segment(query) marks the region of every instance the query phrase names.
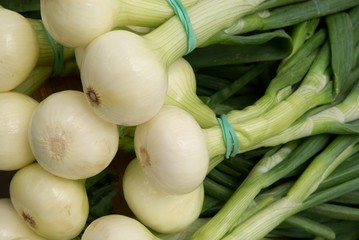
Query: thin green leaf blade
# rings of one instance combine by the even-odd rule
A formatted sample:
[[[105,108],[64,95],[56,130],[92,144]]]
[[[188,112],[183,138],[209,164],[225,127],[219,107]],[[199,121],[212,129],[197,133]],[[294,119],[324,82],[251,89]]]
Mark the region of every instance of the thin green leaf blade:
[[[338,95],[346,85],[346,83],[349,78],[353,65],[354,42],[352,25],[350,17],[347,13],[342,12],[333,15],[327,16],[326,19],[329,34],[329,38],[331,49],[331,66],[333,71],[334,77],[334,94]]]

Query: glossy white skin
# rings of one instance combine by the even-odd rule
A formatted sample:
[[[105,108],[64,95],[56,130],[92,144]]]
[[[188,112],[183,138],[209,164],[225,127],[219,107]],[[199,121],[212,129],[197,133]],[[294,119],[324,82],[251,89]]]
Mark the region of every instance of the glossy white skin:
[[[81,67],[83,58],[85,53],[85,49],[87,48],[84,47],[78,47],[74,49],[76,63],[79,69]]]
[[[66,90],[52,94],[42,101],[34,112],[29,127],[29,140],[31,148],[38,163],[48,171],[58,176],[73,179],[84,179],[95,175],[107,167],[113,159],[118,149],[119,137],[118,131],[116,125],[105,121],[96,115],[87,103],[83,92],[71,90]]]
[[[29,164],[35,160],[33,153],[32,153],[28,139],[28,126],[33,112],[38,105],[38,102],[29,96],[20,93],[12,92],[4,92],[0,94],[0,166],[0,170],[16,170]]]
[[[153,117],[160,109],[165,101],[167,88],[167,68],[164,62],[161,58],[161,52],[154,48],[153,44],[137,34],[123,30],[115,30],[102,35],[89,44],[86,48],[85,53],[80,61],[82,63],[80,68],[83,90],[86,94],[92,89],[98,95],[99,103],[94,103],[87,94],[87,100],[98,115],[107,121],[120,125],[133,126],[143,123]]]
[[[114,27],[117,13],[119,8],[119,1],[109,0],[79,0],[75,1],[71,0],[41,0],[40,3],[42,20],[47,30],[56,41],[64,46],[72,48],[86,46],[91,41],[100,35],[110,30]]]
[[[173,10],[166,0],[133,0],[131,1],[121,0],[40,0],[41,12],[41,16],[45,26],[50,34],[58,43],[71,48],[83,47],[87,45],[96,38],[109,31],[116,28],[131,26],[156,27],[174,15]],[[188,7],[199,1],[197,0],[182,0],[183,6]]]
[[[12,240],[16,239],[29,240],[46,240],[38,235],[27,226],[23,220],[16,211],[11,202],[10,198],[1,198],[0,201],[0,240]]]
[[[39,54],[39,48],[36,33],[27,19],[18,13],[4,8],[0,8],[0,86],[0,92],[8,91],[13,89],[25,80],[30,74],[36,65]]]
[[[88,200],[85,187],[83,181],[66,179],[54,175],[45,170],[37,163],[33,163],[17,171],[12,179],[10,183],[10,198],[14,207],[19,215],[26,219],[26,224],[39,235],[47,239],[62,240],[72,239],[80,233],[85,225],[88,216],[89,208]]]
[[[191,115],[187,112],[175,106],[169,105],[165,105],[155,117],[143,124],[136,127],[134,139],[135,149],[136,154],[147,177],[160,188],[171,193],[181,194],[191,192],[201,185],[205,177],[208,169],[209,157],[206,138],[201,128]]]
[[[143,172],[138,159],[135,159],[130,162],[126,169],[123,180],[123,189],[125,198],[128,205],[132,211],[141,222],[148,227],[160,233],[175,233],[184,230],[198,218],[202,208],[204,196],[204,189],[202,184],[193,191],[186,194],[170,194],[158,188],[150,182]]]
[[[136,240],[155,240],[156,238],[143,224],[136,220],[132,218],[123,215],[111,214],[99,218],[95,220],[86,228],[81,240]]]

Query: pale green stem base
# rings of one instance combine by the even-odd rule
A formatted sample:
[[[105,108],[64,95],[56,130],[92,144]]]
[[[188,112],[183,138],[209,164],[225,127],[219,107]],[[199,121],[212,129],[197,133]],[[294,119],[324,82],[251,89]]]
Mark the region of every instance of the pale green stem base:
[[[236,20],[241,17],[252,12],[260,4],[266,0],[238,0],[234,1],[230,0],[203,0],[186,9],[191,22],[191,25],[196,37],[196,46],[200,45],[220,30],[227,28]],[[143,36],[158,48],[158,50],[162,52],[165,65],[169,66],[177,59],[187,53],[187,35],[179,19],[176,16],[171,18],[153,31]]]

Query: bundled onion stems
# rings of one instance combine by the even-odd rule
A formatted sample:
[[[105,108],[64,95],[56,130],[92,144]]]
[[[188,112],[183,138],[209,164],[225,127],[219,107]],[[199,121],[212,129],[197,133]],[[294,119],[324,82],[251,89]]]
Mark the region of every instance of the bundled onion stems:
[[[266,146],[272,146],[308,136],[324,133],[345,134],[358,132],[357,121],[359,117],[358,109],[359,85],[356,84],[346,98],[341,102],[334,106],[330,106],[322,111],[316,112],[309,116],[306,115],[302,117],[292,125],[280,133],[263,141],[254,147],[255,148]]]
[[[193,235],[193,239],[205,239],[210,236],[213,239],[260,239],[265,236],[274,228],[287,218],[304,209],[303,203],[312,193],[316,191],[320,183],[333,172],[335,168],[359,150],[358,142],[359,138],[357,135],[340,135],[331,140],[331,137],[325,135],[311,138],[301,143],[298,147],[294,149],[293,153],[283,158],[273,157],[284,150],[280,150],[271,158],[265,157],[256,165],[248,176],[232,197],[216,215]],[[299,165],[308,160],[312,161],[311,162],[284,197],[262,209],[247,219],[240,222],[241,215],[258,193],[261,188],[269,186],[279,179],[285,176]],[[229,234],[228,233],[234,225],[235,227],[233,231]],[[283,148],[287,148],[288,143]]]
[[[303,210],[303,203],[317,188],[322,181],[334,171],[336,167],[340,165],[344,161],[359,150],[359,145],[357,144],[359,139],[357,135],[343,135],[334,139],[330,145],[311,162],[311,163],[297,180],[296,182],[288,192],[286,196],[256,214],[246,221],[242,223],[233,230],[232,233],[223,239],[233,239],[233,237],[241,239],[259,239],[264,236],[287,217]],[[256,231],[251,231],[248,226],[249,226]],[[258,226],[264,226],[259,229]]]
[[[218,239],[225,234],[232,225],[238,221],[238,217],[246,210],[253,200],[259,193],[263,189],[271,185],[288,174],[301,164],[309,159],[323,148],[328,141],[328,136],[321,136],[315,137],[302,141],[297,141],[289,142],[276,151],[275,153],[266,155],[256,164],[249,174],[239,187],[234,194],[221,209],[196,235],[201,237],[210,236],[215,237],[212,239]]]
[[[195,69],[183,57],[189,52],[186,33],[177,17],[173,17],[173,11],[166,5],[161,15],[147,22],[148,26],[157,28],[142,35],[122,29],[110,31],[115,25],[107,26],[104,34],[92,42],[86,48],[80,70],[84,91],[90,104],[101,117],[118,126],[121,131],[129,130],[138,141],[131,142],[130,151],[135,151],[145,167],[155,166],[159,161],[151,156],[163,150],[166,164],[175,159],[177,164],[161,172],[172,177],[158,180],[169,190],[177,194],[187,193],[193,186],[180,185],[189,179],[195,187],[203,183],[207,196],[207,207],[222,207],[211,219],[199,219],[201,227],[191,235],[191,239],[261,239],[267,236],[283,223],[296,227],[325,238],[335,239],[335,231],[318,221],[312,221],[302,212],[316,214],[324,217],[335,218],[329,208],[334,209],[339,219],[359,220],[358,209],[340,205],[340,201],[358,202],[353,196],[359,185],[358,168],[352,161],[359,154],[359,105],[358,61],[359,57],[359,9],[357,0],[282,0],[234,1],[194,0],[185,2],[196,38],[196,47],[205,47],[212,44],[232,44],[244,41],[239,34],[283,28],[291,26],[291,37],[283,31],[274,33],[285,39],[291,51],[280,61],[268,61],[257,64],[242,76],[209,97],[208,105],[197,95]],[[272,147],[251,168],[245,177],[233,169],[226,170],[229,176],[220,172],[226,151],[222,130],[219,125],[215,108],[230,98],[244,85],[270,69],[275,71],[275,77],[271,79],[263,96],[247,107],[226,112],[227,117],[235,132],[239,145],[236,155],[266,147]],[[35,67],[25,82],[13,90],[30,94],[44,81],[53,75],[58,59],[42,23],[34,19],[28,19],[35,31],[39,45],[39,56]],[[60,74],[67,73],[66,66],[75,67],[73,48],[63,48],[63,69]],[[188,117],[196,134],[184,134],[189,129],[184,127],[173,133],[168,132]],[[136,12],[142,16],[138,20],[128,18],[126,24],[145,25],[147,15]],[[158,132],[147,131],[146,124],[155,126],[165,138],[165,143],[160,143]],[[171,116],[173,123],[167,117],[156,123],[160,110]],[[107,204],[114,193],[107,185],[108,195],[103,199]],[[196,168],[195,160],[203,161],[200,173]],[[160,147],[155,150],[146,148],[146,144]],[[141,134],[142,130],[145,144],[139,145]],[[130,9],[140,1],[126,4]],[[192,154],[193,149],[202,150],[198,155]],[[177,150],[181,148],[185,149],[182,156]],[[185,166],[192,170],[180,172]],[[185,111],[175,112],[175,106]],[[113,74],[108,71],[112,68],[116,70]],[[43,6],[51,2],[43,0]],[[125,87],[125,82],[133,84]],[[162,234],[161,239],[169,237]],[[112,2],[111,6],[120,6]],[[198,136],[198,141],[191,142]],[[100,43],[117,43],[112,45]],[[228,83],[217,83],[222,86]]]

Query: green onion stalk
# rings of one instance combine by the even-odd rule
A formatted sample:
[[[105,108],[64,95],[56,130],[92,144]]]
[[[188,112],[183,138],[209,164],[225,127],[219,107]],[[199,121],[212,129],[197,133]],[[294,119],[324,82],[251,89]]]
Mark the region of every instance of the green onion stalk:
[[[332,82],[328,68],[330,59],[329,54],[329,47],[326,43],[322,48],[305,77],[300,84],[300,85],[291,95],[269,110],[258,117],[249,120],[244,122],[232,124],[234,130],[239,144],[239,149],[237,153],[244,152],[251,147],[264,140],[279,133],[287,128],[295,122],[300,117],[309,110],[322,105],[330,103],[332,100]],[[213,127],[206,130],[209,146],[210,156],[215,156],[223,154],[225,151],[225,144],[219,145],[217,140],[221,138],[221,131],[219,127]]]
[[[253,201],[251,205],[243,215],[243,219],[244,219],[254,214],[261,209],[274,202],[284,196],[292,184],[291,182],[286,182],[282,184],[267,190],[258,195]],[[188,228],[183,231],[178,232],[173,234],[164,234],[158,233],[157,235],[160,239],[164,240],[169,239],[167,240],[179,239],[177,240],[187,239],[191,239],[191,236],[201,227],[210,221],[212,217],[200,217],[192,224]]]
[[[358,61],[359,57],[353,54],[359,51],[359,46],[354,46],[359,39],[357,34],[358,28],[351,27],[355,19],[359,17],[359,6],[351,11],[351,15],[344,13],[338,13],[327,18],[331,48],[331,64],[334,75],[334,87],[333,92],[335,96],[335,101],[321,108],[316,109],[302,117],[292,125],[277,135],[265,140],[255,147],[265,146],[269,146],[278,144],[303,137],[326,132],[338,134],[347,134],[358,133],[358,118],[359,114],[358,109],[358,96],[359,92],[358,85],[359,74]]]
[[[226,203],[214,217],[195,234],[195,240],[197,236],[204,239],[209,236],[213,239],[221,239],[228,231],[228,230],[238,222],[241,215],[249,207],[253,200],[259,193],[263,189],[267,188],[279,180],[285,177],[302,164],[307,161],[321,150],[328,142],[330,138],[326,135],[312,137],[304,140],[299,140],[286,143],[275,152],[271,154],[264,155],[262,159],[256,164],[245,179]]]
[[[252,148],[266,147],[284,143],[292,140],[323,133],[344,134],[354,134],[359,132],[358,122],[359,116],[359,82],[353,88],[349,95],[341,102],[336,105],[327,108],[310,116],[305,116],[299,119],[292,125],[280,133],[263,141]]]
[[[258,101],[242,110],[233,110],[227,113],[228,120],[231,124],[245,121],[259,116],[289,96],[293,91],[293,85],[301,81],[307,73],[315,58],[318,50],[325,40],[326,34],[324,30],[320,30],[305,42],[288,61],[283,65],[282,70],[278,73],[276,77],[272,79],[264,95]],[[168,76],[168,84],[167,97],[165,103],[175,105],[189,112],[203,128],[208,128],[218,126],[218,122],[216,118],[216,114],[212,108],[203,102],[201,98],[196,95],[196,79],[194,71],[191,65],[185,59],[180,58],[169,67]],[[221,99],[229,97],[227,91],[233,91],[236,81],[211,96],[214,98],[222,98],[215,100],[218,102],[223,101]],[[269,64],[259,67],[265,69]],[[258,68],[254,68],[253,71],[258,71]],[[239,83],[243,79],[238,79]]]
[[[300,86],[293,89],[293,93],[257,117],[241,122],[231,122],[237,137],[240,147],[237,153],[245,152],[266,139],[278,134],[290,126],[305,113],[309,110],[332,102],[332,87],[333,83],[330,68],[330,51],[329,46],[326,42],[315,54],[307,71],[304,75],[303,79],[296,80],[295,84]],[[215,113],[196,96],[193,82],[193,70],[190,69],[186,74],[192,77],[179,77],[176,74],[170,75],[169,88],[169,94],[166,100],[168,104],[173,104],[184,108],[196,117],[195,118],[204,129],[203,131],[207,138],[210,159],[210,165],[208,171],[212,170],[217,164],[223,160],[223,156],[226,151],[223,141],[222,131],[217,122]],[[181,88],[176,86],[174,91],[172,88],[171,77],[181,79],[192,79],[192,83],[186,83],[186,90],[177,90]],[[318,35],[322,42],[326,34],[322,31]],[[273,85],[279,84],[274,88],[279,89],[283,84],[279,81]],[[192,108],[195,104],[199,108]],[[182,66],[186,62],[182,60]],[[291,64],[290,60],[285,64]],[[192,94],[184,94],[192,91]],[[215,126],[209,127],[214,124]]]
[[[321,182],[331,174],[338,166],[352,155],[359,151],[359,147],[358,143],[359,139],[359,135],[338,135],[321,153],[316,156],[305,170],[296,181],[288,192],[286,196],[265,208],[237,226],[228,234],[223,239],[260,239],[268,234],[273,229],[290,216],[304,210],[308,205],[304,203],[317,189]]]
[[[228,119],[231,123],[240,122],[244,122],[250,119],[254,119],[267,111],[273,107],[293,93],[294,89],[293,85],[301,81],[305,77],[317,54],[318,48],[324,43],[326,35],[325,30],[320,30],[312,37],[288,60],[282,66],[276,77],[272,79],[263,96],[260,98],[253,104],[241,110],[233,110],[227,114]]]
[[[310,237],[314,235],[326,239],[336,239],[337,233],[337,229],[333,229],[330,225],[328,227],[328,221],[322,221],[323,217],[331,218],[331,220],[352,221],[357,218],[357,209],[349,206],[358,203],[358,186],[354,186],[358,179],[358,152],[349,157],[341,164],[321,183],[316,191],[304,204],[303,211],[284,220],[281,225],[270,232],[266,237],[270,239],[277,236],[300,237],[306,234]],[[279,187],[271,187],[279,184],[273,184],[258,195],[240,216],[233,226],[236,226],[259,210],[285,195],[293,183],[291,179],[288,175],[283,179],[285,183],[278,186],[282,188],[283,194],[270,198],[265,197],[267,192],[270,193]],[[303,171],[303,166],[309,165],[300,161],[299,166],[295,166],[294,174],[297,176]],[[286,171],[283,164],[281,163],[271,169],[277,168],[276,173]],[[304,149],[296,149],[298,156],[307,150],[303,145]],[[329,202],[333,205],[338,214],[328,207]],[[326,144],[333,138],[327,135]],[[293,162],[287,161],[290,167],[296,160],[293,159]],[[313,221],[313,217],[318,217],[319,221]],[[207,218],[208,225],[212,221],[211,218]],[[243,200],[237,199],[238,203],[243,204]],[[323,142],[321,149],[325,148],[325,142]],[[275,175],[275,171],[271,170],[271,174]],[[346,206],[338,205],[338,203],[346,204]],[[303,231],[293,231],[294,228]],[[312,141],[308,141],[309,146]],[[288,183],[284,179],[289,179]],[[320,148],[315,151],[319,152]],[[307,219],[308,213],[310,218]]]
[[[240,19],[228,29],[224,30],[229,34],[242,34],[254,31],[263,31],[272,29],[288,27],[311,19],[318,18],[339,12],[344,11],[359,5],[359,3],[355,0],[349,0],[345,1],[337,0],[310,0],[306,1],[298,1],[298,3],[290,4],[271,9],[259,9],[261,10]]]
[[[351,180],[355,178],[357,178],[359,171],[359,157],[358,159],[359,154],[357,153],[352,156],[346,161],[342,164],[326,179],[321,183],[317,191],[321,191],[329,188],[343,183]],[[353,195],[350,195],[355,197],[357,193],[350,193]],[[341,200],[336,198],[335,202],[340,202]],[[340,196],[343,197],[344,203],[348,203],[344,200],[345,196]],[[359,199],[359,197],[356,198]]]
[[[293,48],[289,56],[281,61],[281,69],[277,70],[277,75],[271,81],[264,95],[254,103],[242,110],[232,110],[226,113],[230,123],[238,122],[242,122],[258,116],[272,107],[282,100],[289,96],[293,91],[293,85],[297,83],[303,79],[316,55],[318,48],[324,43],[327,33],[322,29],[315,33],[319,19],[315,19],[304,23],[294,26],[293,35],[291,39]],[[232,82],[228,82],[222,79],[215,79],[211,82],[211,86],[218,85],[217,92],[211,94],[206,102],[214,111],[218,105],[229,98],[247,83],[253,79],[273,65],[273,61],[264,61],[263,63],[259,63],[244,72],[242,76]],[[206,111],[207,106],[202,106],[203,102],[198,100],[198,96],[192,96],[196,93],[191,93],[190,99],[197,98],[197,101],[191,101],[192,106],[187,104],[186,110],[192,113],[196,112]],[[184,58],[195,68],[207,61],[204,53],[199,55],[194,58],[192,53]],[[213,114],[207,114],[203,113],[203,118],[197,118],[196,113],[194,116],[202,127],[216,126],[213,120]],[[218,63],[218,56],[213,60],[208,60]],[[259,40],[250,40],[249,46],[254,42]],[[183,100],[187,96],[183,95],[179,100]],[[212,79],[205,79],[207,84]],[[242,36],[230,36],[234,38],[239,38]],[[185,76],[179,77],[187,81]],[[214,51],[207,52],[213,55]],[[259,37],[260,41],[263,41],[262,37]],[[210,118],[209,122],[205,121]],[[172,87],[170,82],[169,87]]]
[[[286,36],[282,28],[269,33],[264,33],[254,34],[245,37],[244,44],[247,46],[255,45],[257,41],[262,41],[271,35],[275,36],[278,38],[289,38],[290,51],[286,55],[281,57],[277,71],[277,76],[273,79],[271,81],[270,87],[266,89],[265,99],[262,99],[238,114],[238,111],[231,111],[228,115],[240,115],[234,119],[241,121],[244,121],[259,115],[267,109],[292,93],[290,85],[302,78],[307,71],[312,61],[299,61],[304,57],[309,57],[311,53],[315,52],[315,48],[323,41],[323,36],[316,37],[317,41],[312,40],[310,44],[303,46],[306,41],[312,37],[316,30],[320,19],[312,19],[293,26],[292,36]],[[257,58],[258,63],[240,77],[210,96],[208,102],[208,103],[212,108],[228,99],[232,96],[248,83],[261,74],[275,63],[269,59],[262,62],[261,58]],[[281,88],[273,89],[274,86],[281,87],[273,82],[287,82],[288,86],[286,89],[284,83]],[[291,58],[296,54],[296,55],[285,68],[282,72],[280,68]],[[244,37],[239,35],[232,36],[232,35],[228,39],[241,39]],[[262,52],[266,55],[265,49],[258,49],[257,52]],[[276,60],[276,54],[273,53],[271,57]],[[227,41],[221,44],[234,44]],[[240,52],[244,52],[245,48],[239,50]],[[297,54],[298,50],[301,50],[301,54]],[[271,95],[273,99],[269,99]],[[217,60],[219,58],[215,55]],[[230,57],[232,56],[227,53]],[[205,59],[209,58],[201,58]]]
[[[177,16],[172,17],[158,27],[146,34],[140,36],[131,32],[123,30],[116,30],[103,34],[88,45],[81,66],[81,80],[87,99],[97,114],[106,120],[120,125],[133,126],[146,122],[159,112],[165,100],[168,82],[168,69],[171,64],[204,42],[211,36],[220,30],[228,27],[239,18],[252,12],[254,8],[266,0],[250,1],[246,0],[228,1],[210,1],[204,0],[197,3],[187,8],[188,17],[191,22],[186,21],[185,25],[190,25],[189,30],[184,29],[182,20]],[[112,42],[114,43],[119,41],[123,44],[114,44],[117,50],[114,50]],[[132,63],[137,63],[135,69]],[[122,61],[125,57],[129,61]],[[104,63],[99,66],[98,61]],[[108,71],[110,67],[112,71]]]

